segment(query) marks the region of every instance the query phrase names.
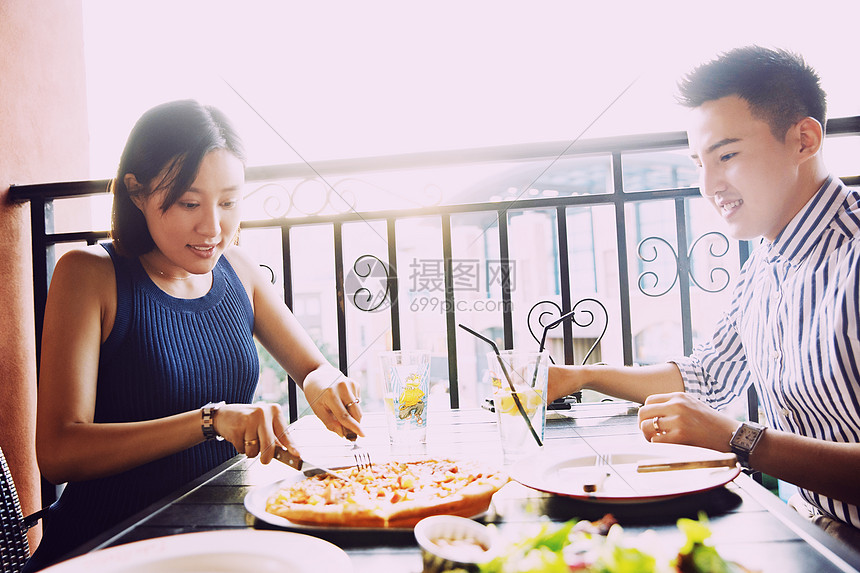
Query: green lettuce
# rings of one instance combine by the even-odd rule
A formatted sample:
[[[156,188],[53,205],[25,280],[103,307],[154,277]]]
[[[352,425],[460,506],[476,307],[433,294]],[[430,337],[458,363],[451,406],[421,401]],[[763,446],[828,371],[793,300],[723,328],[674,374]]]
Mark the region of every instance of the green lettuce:
[[[711,536],[707,518],[704,512],[700,512],[698,521],[686,518],[678,519],[677,526],[686,535],[686,542],[679,551],[678,556],[673,563],[681,573],[731,573],[732,569],[728,563],[719,555],[713,546],[705,544],[705,540]]]
[[[706,514],[700,513],[698,521],[686,518],[678,519],[677,526],[684,533],[686,541],[670,564],[665,553],[658,563],[658,557],[643,549],[630,546],[624,542],[634,538],[626,538],[620,525],[613,525],[605,539],[583,532],[572,532],[578,520],[571,520],[557,528],[547,522],[537,534],[514,544],[492,560],[479,566],[480,573],[570,573],[572,567],[565,561],[564,548],[574,542],[593,540],[603,542],[595,547],[596,559],[585,571],[592,573],[662,573],[668,571],[678,571],[682,573],[731,573],[735,570],[721,558],[714,547],[704,543],[711,535]]]
[[[516,544],[507,553],[479,566],[480,573],[506,573],[510,572],[523,573],[539,572],[544,573],[569,573],[569,568],[565,562],[562,552],[563,547],[569,543],[569,535],[577,520],[570,520],[557,529],[553,529],[550,524],[544,524],[540,532],[535,536]]]

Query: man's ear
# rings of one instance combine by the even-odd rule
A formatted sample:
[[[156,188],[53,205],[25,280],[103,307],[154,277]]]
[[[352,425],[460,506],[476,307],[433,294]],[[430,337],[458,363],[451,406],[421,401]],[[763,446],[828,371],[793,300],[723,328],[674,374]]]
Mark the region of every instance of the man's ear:
[[[817,120],[811,117],[805,117],[796,124],[792,129],[796,131],[796,137],[798,137],[798,144],[797,151],[801,158],[802,162],[816,155],[819,151],[823,142],[823,127]]]
[[[143,206],[143,200],[140,193],[142,186],[137,180],[135,174],[128,173],[123,176],[124,183],[127,189],[130,198],[138,208],[142,210]]]

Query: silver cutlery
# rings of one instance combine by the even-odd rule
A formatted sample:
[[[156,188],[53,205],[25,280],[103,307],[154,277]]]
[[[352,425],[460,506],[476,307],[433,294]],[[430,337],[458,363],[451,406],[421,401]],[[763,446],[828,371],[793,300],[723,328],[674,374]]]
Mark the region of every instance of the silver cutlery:
[[[291,454],[286,448],[276,445],[275,450],[274,458],[290,467],[299,471],[303,471],[303,468],[307,465],[313,466],[309,469],[304,469],[305,475],[312,475],[316,473],[325,473],[339,479],[347,481],[354,481],[353,479],[342,473],[323,464],[320,464],[302,457]]]
[[[595,466],[596,470],[592,478],[586,480],[583,484],[583,491],[586,493],[595,493],[602,487],[606,480],[610,476],[609,465],[610,467],[609,460],[607,455],[597,455],[595,459]]]
[[[345,438],[352,443],[352,451],[356,467],[360,469],[372,469],[372,461],[369,453],[358,445],[357,440],[357,436],[354,432],[348,431],[345,434]]]

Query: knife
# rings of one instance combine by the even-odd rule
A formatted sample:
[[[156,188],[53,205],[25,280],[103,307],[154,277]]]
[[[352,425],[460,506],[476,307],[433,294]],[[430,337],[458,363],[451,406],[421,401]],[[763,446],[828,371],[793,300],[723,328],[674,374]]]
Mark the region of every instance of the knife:
[[[292,454],[285,448],[275,444],[275,449],[274,458],[290,467],[299,471],[304,471],[301,469],[307,465],[312,467],[304,470],[305,475],[314,475],[318,473],[325,473],[339,479],[352,482],[353,479],[337,471],[322,464],[317,463]]]
[[[680,470],[704,468],[735,467],[737,464],[737,457],[734,453],[712,458],[700,460],[676,461],[667,461],[655,463],[639,463],[637,466],[637,472],[642,473]]]

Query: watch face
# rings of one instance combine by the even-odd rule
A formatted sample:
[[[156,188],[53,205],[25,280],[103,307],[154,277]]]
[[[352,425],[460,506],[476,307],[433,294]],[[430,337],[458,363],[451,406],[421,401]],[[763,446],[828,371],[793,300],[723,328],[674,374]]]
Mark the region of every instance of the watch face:
[[[732,441],[734,445],[746,449],[751,449],[760,433],[759,429],[749,426],[744,424],[739,428],[735,437]]]

